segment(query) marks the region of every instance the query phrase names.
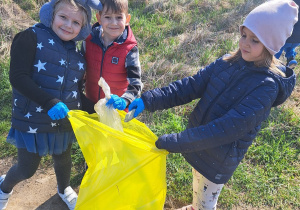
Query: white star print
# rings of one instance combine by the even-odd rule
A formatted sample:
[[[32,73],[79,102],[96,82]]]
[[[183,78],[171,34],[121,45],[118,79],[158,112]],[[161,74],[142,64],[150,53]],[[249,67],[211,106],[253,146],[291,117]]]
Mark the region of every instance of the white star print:
[[[32,116],[29,112],[23,117],[27,117],[28,119]]]
[[[33,65],[38,68],[38,72],[40,72],[40,70],[46,70],[44,66],[45,66],[46,62],[44,63],[42,63],[39,59],[38,63],[39,64]]]
[[[83,65],[84,64],[79,61],[78,63],[79,69],[80,71],[81,69],[84,70]]]
[[[79,80],[75,77],[73,81],[75,83],[79,82],[77,81]]]
[[[58,80],[55,82],[60,82],[62,85],[64,78],[64,76],[60,77],[62,76],[56,75],[58,76]]]
[[[17,106],[16,101],[17,103],[17,99],[14,99],[14,105]]]
[[[49,44],[51,44],[53,46],[55,42],[54,43],[53,39],[47,39],[49,40]]]
[[[78,101],[77,107],[80,108],[80,103]]]
[[[73,95],[72,98],[77,98],[77,91],[72,91]]]
[[[57,124],[52,122],[51,121],[51,125],[52,127],[57,126]]]
[[[42,47],[44,47],[42,44],[42,42],[37,44],[37,48],[39,48],[41,50]]]
[[[26,132],[29,133],[37,133],[37,129],[39,128],[36,128],[34,129],[29,126],[29,131]]]
[[[61,65],[65,65],[65,60],[62,59],[59,61]]]
[[[41,112],[43,109],[42,110],[41,106],[37,107],[36,108],[36,112]]]

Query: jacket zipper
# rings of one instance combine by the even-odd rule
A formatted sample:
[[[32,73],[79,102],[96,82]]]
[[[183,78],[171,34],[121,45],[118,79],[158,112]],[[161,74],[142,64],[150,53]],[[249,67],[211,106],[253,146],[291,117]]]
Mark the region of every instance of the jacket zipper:
[[[29,107],[30,101],[27,97],[26,99],[26,103],[24,111],[24,114],[27,114]]]
[[[100,76],[99,81],[102,76],[103,64],[105,54],[110,47],[113,46],[113,43],[107,47],[106,50],[103,50],[104,49],[100,46],[102,50],[103,53],[102,52],[102,57],[100,69]],[[98,100],[102,99],[101,98],[101,93],[100,95],[101,91],[102,88],[99,86],[98,96]]]
[[[102,58],[100,68],[100,76],[99,81],[102,76],[103,63],[105,54],[106,50],[105,52],[102,48],[103,53],[102,51]],[[101,89],[102,89],[100,85],[99,87],[98,96],[98,100],[100,100],[101,94]]]
[[[69,64],[70,60],[69,59],[69,50],[67,50],[67,54],[66,65],[63,77],[64,77],[60,92],[60,96],[61,100],[63,100],[62,95],[63,95],[63,91],[65,84],[66,77],[67,71]],[[59,133],[61,130],[60,122],[62,122],[62,119],[59,120],[59,125],[57,130],[58,130]]]

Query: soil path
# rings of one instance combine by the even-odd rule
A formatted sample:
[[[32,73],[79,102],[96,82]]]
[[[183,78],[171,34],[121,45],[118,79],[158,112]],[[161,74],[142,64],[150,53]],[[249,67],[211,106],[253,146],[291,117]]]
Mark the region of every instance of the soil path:
[[[42,169],[38,169],[34,176],[29,179],[22,182],[17,185],[14,189],[13,194],[9,200],[7,210],[34,210],[32,209],[41,210],[68,210],[68,208],[58,195],[56,185],[57,187],[56,179],[53,167],[50,167]],[[0,174],[5,174],[14,163],[15,162],[12,158],[0,159]],[[74,189],[78,194],[78,189]]]

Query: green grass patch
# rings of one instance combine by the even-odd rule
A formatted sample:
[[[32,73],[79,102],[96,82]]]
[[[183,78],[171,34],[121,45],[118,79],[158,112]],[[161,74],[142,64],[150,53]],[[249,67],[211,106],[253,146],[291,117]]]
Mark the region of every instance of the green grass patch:
[[[221,194],[219,204],[225,207],[232,208],[241,202],[255,207],[262,208],[272,207],[278,209],[298,209],[300,206],[300,193],[299,189],[300,183],[299,178],[300,172],[299,155],[300,151],[299,146],[299,142],[300,126],[299,121],[290,110],[282,107],[273,110],[267,122],[263,123],[263,128],[246,155],[246,156],[235,172],[233,177],[225,187]],[[232,193],[229,197],[227,193]]]
[[[0,136],[0,156],[1,158],[14,155],[16,154],[16,148],[11,145],[6,143],[6,139],[11,123],[10,124],[11,116],[11,89],[9,81],[9,59],[4,59],[4,62],[0,62],[0,76],[1,80],[0,87]]]

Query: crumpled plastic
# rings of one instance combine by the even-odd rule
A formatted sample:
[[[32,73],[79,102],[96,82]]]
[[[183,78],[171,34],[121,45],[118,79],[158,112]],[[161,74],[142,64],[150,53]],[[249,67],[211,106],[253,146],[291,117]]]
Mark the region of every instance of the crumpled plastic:
[[[121,121],[119,114],[116,109],[114,109],[113,105],[106,106],[107,101],[111,98],[111,93],[110,88],[102,76],[98,82],[98,85],[101,86],[102,89],[105,94],[105,98],[99,100],[94,106],[94,108],[99,117],[99,121],[104,124],[117,130],[122,131],[123,131],[123,129]]]

